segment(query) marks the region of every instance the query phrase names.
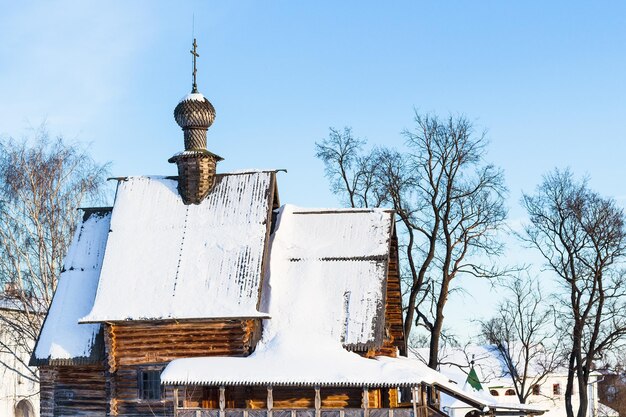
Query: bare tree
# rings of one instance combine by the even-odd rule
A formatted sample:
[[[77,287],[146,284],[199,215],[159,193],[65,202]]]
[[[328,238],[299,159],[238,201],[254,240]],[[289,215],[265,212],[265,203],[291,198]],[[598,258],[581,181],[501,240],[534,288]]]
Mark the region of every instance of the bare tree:
[[[0,343],[0,350],[14,356],[19,366],[1,363],[29,379],[38,380],[35,370],[24,371],[42,323],[51,301],[62,266],[62,262],[74,232],[79,214],[77,209],[82,203],[102,197],[103,186],[107,167],[96,163],[85,150],[80,147],[66,144],[61,138],[52,141],[44,130],[39,130],[31,140],[17,141],[11,138],[0,140],[0,283],[4,287],[0,301],[11,313],[0,314],[0,324],[6,332]]]
[[[497,275],[498,271],[475,262],[475,255],[499,255],[502,248],[495,235],[503,227],[506,214],[504,203],[505,188],[502,172],[492,165],[484,163],[487,142],[484,134],[474,134],[472,123],[463,117],[451,117],[441,120],[435,116],[415,114],[416,130],[404,132],[407,148],[405,152],[384,148],[376,148],[366,155],[362,155],[363,140],[353,139],[348,128],[342,136],[332,128],[329,138],[317,144],[317,157],[323,161],[334,192],[344,196],[353,207],[372,207],[388,204],[396,210],[402,243],[403,258],[407,263],[403,276],[408,288],[404,326],[406,341],[415,325],[425,328],[429,334],[430,355],[428,363],[431,368],[437,368],[439,348],[444,328],[444,309],[450,293],[455,289],[451,284],[456,277],[465,274],[483,277]]]
[[[342,131],[330,127],[329,137],[316,144],[316,157],[324,162],[326,175],[331,184],[331,188],[334,193],[345,197],[345,203],[353,208],[379,207],[382,202],[377,182],[375,165],[377,157],[376,152],[365,155],[360,154],[366,142],[364,139],[354,137],[350,128],[346,127]]]
[[[576,181],[569,170],[563,171],[556,170],[545,176],[533,195],[524,194],[523,201],[531,221],[525,226],[525,239],[543,255],[549,268],[556,273],[562,288],[558,305],[559,322],[565,334],[569,335],[567,358],[568,375],[565,399],[568,417],[585,417],[588,406],[587,385],[596,360],[601,359],[606,352],[616,348],[626,334],[626,280],[622,269],[626,247],[626,232],[624,226],[624,214],[612,199],[605,198],[588,188],[586,181]],[[578,385],[579,409],[573,410],[572,399],[575,381]]]
[[[555,325],[556,314],[551,306],[547,305],[538,281],[529,277],[524,278],[518,275],[510,282],[505,281],[503,285],[509,294],[508,298],[499,304],[496,315],[490,319],[480,321],[482,336],[486,342],[494,346],[505,366],[505,374],[496,376],[510,378],[520,403],[525,403],[535,387],[544,382],[548,375],[557,369],[561,364],[561,354],[558,344],[557,331]]]

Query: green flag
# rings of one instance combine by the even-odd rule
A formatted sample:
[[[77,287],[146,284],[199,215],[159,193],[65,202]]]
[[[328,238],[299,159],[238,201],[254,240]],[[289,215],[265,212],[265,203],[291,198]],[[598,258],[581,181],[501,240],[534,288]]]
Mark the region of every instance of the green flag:
[[[467,383],[473,388],[478,391],[482,390],[483,388],[475,371],[473,364],[472,365],[470,371],[467,378]]]

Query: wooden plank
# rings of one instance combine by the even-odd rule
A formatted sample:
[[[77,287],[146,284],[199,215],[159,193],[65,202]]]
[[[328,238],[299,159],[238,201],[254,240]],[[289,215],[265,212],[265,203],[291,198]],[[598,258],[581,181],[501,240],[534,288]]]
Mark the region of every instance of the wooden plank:
[[[270,412],[273,408],[273,388],[271,385],[267,387],[267,408]]]
[[[316,417],[320,417],[321,415],[320,408],[321,410],[321,401],[320,388],[319,386],[315,386],[315,407]]]

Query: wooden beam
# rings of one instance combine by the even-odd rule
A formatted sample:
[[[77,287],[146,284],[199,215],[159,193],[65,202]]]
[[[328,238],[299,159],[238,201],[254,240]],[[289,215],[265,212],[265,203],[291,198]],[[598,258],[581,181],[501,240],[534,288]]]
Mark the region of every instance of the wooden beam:
[[[179,391],[178,387],[175,387],[174,390],[174,417],[178,417],[178,397]]]
[[[320,388],[319,386],[315,386],[315,405],[316,417],[321,417],[321,399]]]
[[[369,417],[369,388],[367,387],[363,387],[362,396],[362,407],[364,410],[364,415],[365,417]]]
[[[418,417],[417,408],[418,396],[417,387],[413,386],[412,388],[411,386],[412,396],[412,403],[413,407],[414,417]]]
[[[219,387],[219,402],[220,416],[223,417],[225,414],[225,385],[224,387],[223,385]]]
[[[268,412],[268,417],[272,417],[273,413],[272,408],[273,410],[273,388],[270,384],[267,387],[267,404],[266,404]]]

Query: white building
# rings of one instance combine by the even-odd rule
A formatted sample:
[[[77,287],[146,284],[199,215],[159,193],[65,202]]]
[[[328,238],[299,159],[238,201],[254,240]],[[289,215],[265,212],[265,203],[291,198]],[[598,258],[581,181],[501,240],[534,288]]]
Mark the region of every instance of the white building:
[[[21,352],[18,358],[1,347],[7,347],[11,350],[15,349],[7,330],[2,321],[0,321],[0,362],[0,417],[39,417],[39,385],[31,379],[27,377],[31,372],[26,365],[29,360],[29,352]],[[0,299],[0,314],[4,316],[17,314],[16,308],[10,303]]]
[[[500,403],[519,404],[519,400],[516,394],[513,383],[501,355],[495,346],[481,346],[472,345],[462,348],[447,349],[443,354],[444,359],[440,371],[461,386],[466,385],[467,375],[474,360],[474,368],[486,395],[490,395]],[[566,417],[565,400],[565,392],[567,381],[567,373],[565,369],[558,369],[539,379],[538,370],[533,373],[531,365],[531,371],[528,376],[527,385],[532,391],[527,400],[527,404],[532,404],[548,410],[543,416],[550,417]],[[597,372],[592,372],[587,386],[589,403],[587,417],[618,417],[618,413],[598,401],[597,383],[601,378],[601,374]],[[459,401],[448,398],[442,400],[443,409],[452,417],[463,417],[474,409]],[[578,409],[577,383],[575,380],[573,402],[574,410]],[[414,353],[421,359],[427,358],[428,349],[419,349]]]

